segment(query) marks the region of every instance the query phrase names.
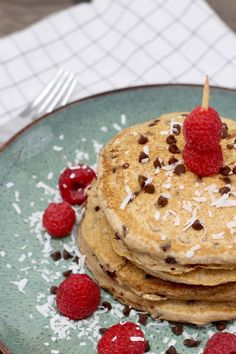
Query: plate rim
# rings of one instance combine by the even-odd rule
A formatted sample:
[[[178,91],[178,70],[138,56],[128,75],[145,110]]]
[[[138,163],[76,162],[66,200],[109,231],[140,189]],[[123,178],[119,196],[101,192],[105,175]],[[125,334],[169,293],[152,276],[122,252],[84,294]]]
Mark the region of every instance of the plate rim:
[[[120,92],[133,91],[141,89],[147,89],[167,87],[182,87],[201,88],[204,86],[200,84],[176,83],[164,83],[162,84],[148,84],[133,86],[127,86],[111,90],[105,91],[100,92],[95,94],[83,97],[72,101],[63,106],[56,109],[51,112],[45,114],[39,118],[31,122],[21,129],[5,142],[0,146],[0,157],[2,153],[26,131],[27,131],[42,121],[49,118],[56,113],[76,104],[79,104],[91,100],[106,96],[109,96]],[[222,86],[217,86],[211,85],[210,88],[213,89],[219,89],[224,91],[231,92],[236,94],[236,88],[230,88]]]

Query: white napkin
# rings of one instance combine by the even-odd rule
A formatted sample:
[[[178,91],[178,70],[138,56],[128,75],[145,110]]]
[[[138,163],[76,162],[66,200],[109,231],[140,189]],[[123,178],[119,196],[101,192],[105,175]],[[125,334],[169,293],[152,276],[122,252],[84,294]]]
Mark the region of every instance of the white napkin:
[[[96,93],[122,87],[144,84],[159,83],[203,83],[205,74],[209,74],[212,85],[236,87],[236,39],[235,35],[203,0],[131,0],[93,0],[92,3],[77,5],[42,20],[27,29],[0,39],[0,143],[7,139],[18,130],[28,123],[27,119],[19,118],[18,115],[30,101],[34,99],[60,66],[78,74],[79,83],[71,99],[83,97]]]

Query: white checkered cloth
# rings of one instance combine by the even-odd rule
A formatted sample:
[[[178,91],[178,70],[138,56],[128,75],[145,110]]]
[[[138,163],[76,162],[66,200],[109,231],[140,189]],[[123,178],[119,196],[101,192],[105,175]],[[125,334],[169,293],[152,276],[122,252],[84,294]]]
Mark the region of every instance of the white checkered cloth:
[[[211,84],[229,87],[236,87],[236,38],[234,33],[225,25],[204,0],[131,0],[93,0],[92,3],[78,5],[48,17],[22,31],[13,34],[0,39],[0,142],[4,141],[29,122],[27,119],[19,118],[19,114],[38,94],[60,66],[78,74],[79,83],[71,99],[79,98],[100,92],[122,87],[156,83],[203,83],[205,74],[209,74]]]

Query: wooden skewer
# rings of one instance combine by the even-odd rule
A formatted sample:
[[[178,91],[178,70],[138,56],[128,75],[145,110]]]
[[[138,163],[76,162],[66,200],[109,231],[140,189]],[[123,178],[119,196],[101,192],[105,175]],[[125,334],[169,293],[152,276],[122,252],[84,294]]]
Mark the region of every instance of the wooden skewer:
[[[205,82],[203,90],[202,103],[202,108],[206,110],[208,109],[209,103],[209,85],[208,76],[206,76]]]

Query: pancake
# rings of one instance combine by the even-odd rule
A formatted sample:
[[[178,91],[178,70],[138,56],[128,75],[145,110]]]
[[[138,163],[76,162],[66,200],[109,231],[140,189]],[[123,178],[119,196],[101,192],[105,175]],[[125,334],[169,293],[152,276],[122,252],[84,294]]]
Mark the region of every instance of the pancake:
[[[175,136],[180,153],[170,154],[166,140],[173,124],[182,125],[186,114],[176,112],[164,115],[154,121],[141,124],[125,129],[115,136],[103,149],[100,155],[98,166],[98,192],[99,202],[111,227],[131,253],[135,256],[142,268],[150,265],[154,268],[160,264],[160,260],[175,269],[179,266],[189,266],[190,271],[194,265],[222,265],[223,269],[235,265],[236,253],[236,239],[234,234],[236,230],[236,190],[233,185],[236,180],[236,175],[230,175],[231,185],[231,194],[220,195],[219,189],[225,186],[226,180],[219,174],[215,176],[199,179],[196,175],[189,171],[180,176],[172,172],[181,161],[181,155],[185,142],[182,133]],[[222,118],[229,128],[229,136],[221,141],[224,158],[224,164],[233,167],[236,161],[236,149],[227,149],[226,145],[233,142],[236,135],[236,124],[233,120]],[[140,188],[138,176],[145,176],[148,180],[148,188]],[[167,198],[168,204],[162,207],[157,203],[161,196]],[[203,227],[200,231],[191,226],[197,218]],[[168,162],[172,155],[178,159],[178,163],[169,166]],[[157,157],[161,162],[161,168],[155,169],[153,164]],[[138,143],[139,138],[142,143],[148,138],[146,144]],[[176,148],[171,145],[171,151]]]
[[[229,283],[213,287],[201,286],[193,286],[185,284],[179,284],[149,276],[149,275],[124,258],[117,255],[112,246],[104,214],[101,209],[97,211],[97,206],[96,185],[93,185],[88,200],[85,216],[80,227],[80,234],[79,239],[82,238],[87,244],[91,252],[104,271],[113,278],[120,284],[128,288],[134,293],[144,299],[155,300],[171,299],[190,300],[196,300],[200,301],[207,298],[209,302],[224,301],[236,301],[236,283]]]
[[[164,286],[158,285],[159,280],[154,278],[146,278],[146,274],[126,260],[124,264],[122,259],[120,264],[116,255],[108,241],[109,239],[104,236],[104,229],[101,228],[99,233],[97,223],[100,219],[99,212],[95,212],[90,202],[90,195],[88,203],[86,214],[79,229],[79,235],[78,240],[80,251],[86,255],[86,264],[93,274],[100,286],[106,289],[113,294],[113,296],[124,304],[131,306],[136,309],[150,313],[153,318],[175,321],[187,322],[201,325],[213,321],[234,319],[236,316],[236,304],[232,301],[215,301],[210,302],[209,296],[207,301],[188,301],[172,299],[168,299],[164,296],[155,292],[164,288]],[[105,250],[104,254],[106,263],[101,263],[97,260],[100,256],[101,244]],[[171,289],[167,281],[165,286],[169,288],[169,292],[177,293],[174,288]],[[145,286],[147,286],[149,293],[144,295]],[[181,297],[185,298],[184,292],[181,289]],[[106,266],[113,270],[113,272],[106,270]],[[202,299],[209,295],[202,295]],[[220,300],[220,294],[216,295]],[[119,269],[114,271],[118,265]],[[146,284],[143,288],[141,284]],[[91,217],[94,223],[91,223]],[[163,285],[166,282],[161,281]],[[90,241],[95,239],[96,242]]]

